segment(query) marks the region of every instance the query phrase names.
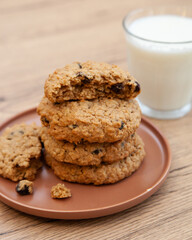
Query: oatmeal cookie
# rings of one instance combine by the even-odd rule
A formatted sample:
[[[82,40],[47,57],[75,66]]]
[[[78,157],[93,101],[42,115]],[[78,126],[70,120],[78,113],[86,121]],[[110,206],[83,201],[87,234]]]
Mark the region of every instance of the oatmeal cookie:
[[[140,92],[140,86],[138,82],[126,71],[124,71],[116,65],[112,65],[105,63],[101,63],[90,61],[82,63],[77,62],[67,65],[61,69],[57,69],[54,73],[49,75],[48,79],[46,80],[44,89],[46,97],[53,103],[59,103],[63,102],[67,100],[72,100],[93,99],[101,97],[107,97],[125,99],[135,98]]]
[[[29,125],[24,124],[20,124],[14,126],[10,128],[7,128],[0,138],[0,175],[5,178],[8,178],[13,181],[18,181],[24,179],[32,180],[34,179],[38,169],[43,165],[40,160],[41,154],[41,143],[39,137],[39,128],[35,124]]]
[[[69,142],[80,143],[81,141],[96,142],[100,143],[105,142],[113,142],[124,139],[134,133],[138,127],[140,123],[141,119],[141,112],[138,104],[136,100],[107,99],[109,98],[80,101],[65,102],[60,104],[53,105],[48,99],[44,97],[38,107],[37,112],[41,117],[41,121],[43,125],[48,127],[48,131],[50,135],[54,136],[58,140],[65,140]]]
[[[53,158],[45,151],[45,159],[47,163],[53,170],[55,175],[59,177],[60,179],[65,180],[71,182],[76,182],[86,184],[91,184],[97,185],[114,183],[119,181],[129,176],[138,169],[142,162],[145,155],[144,146],[141,140],[137,147],[137,150],[124,159],[110,164],[102,163],[98,166],[80,166],[72,164],[59,162]]]
[[[78,144],[71,143],[64,141],[55,140],[52,136],[48,134],[48,130],[46,127],[42,127],[41,132],[41,140],[44,144],[45,150],[57,161],[70,163],[83,166],[84,165],[98,165],[103,162],[111,163],[123,159],[136,150],[137,144],[140,139],[138,135],[136,134],[131,135],[129,138],[119,141],[112,143],[91,143],[85,142]]]

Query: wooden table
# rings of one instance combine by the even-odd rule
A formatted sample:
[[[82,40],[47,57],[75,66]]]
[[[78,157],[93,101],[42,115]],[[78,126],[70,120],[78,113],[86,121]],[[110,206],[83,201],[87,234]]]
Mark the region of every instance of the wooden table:
[[[0,81],[0,123],[17,113],[37,105],[43,94],[43,85],[46,78],[54,69],[74,61],[83,61],[89,59],[117,64],[126,69],[126,46],[123,29],[121,25],[122,19],[126,13],[135,8],[146,6],[165,4],[179,5],[180,0],[159,0],[155,1],[149,0],[110,0],[79,0],[66,1],[58,0],[54,1],[48,0],[19,0],[15,1],[7,0],[1,0],[0,5]],[[162,131],[169,141],[172,151],[172,164],[170,173],[165,183],[160,190],[147,200],[137,206],[114,215],[91,220],[69,221],[45,219],[25,214],[12,209],[0,202],[0,239],[74,239],[165,239],[192,239],[192,150],[192,111],[182,119],[165,121],[150,119],[154,124]],[[191,1],[183,0],[182,4],[192,5]]]

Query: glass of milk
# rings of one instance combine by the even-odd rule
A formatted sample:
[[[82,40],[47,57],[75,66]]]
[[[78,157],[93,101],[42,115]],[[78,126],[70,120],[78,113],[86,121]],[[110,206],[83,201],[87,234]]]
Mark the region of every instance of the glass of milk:
[[[173,7],[163,7],[165,8],[143,9],[138,9],[128,14],[123,21],[123,25],[126,35],[128,54],[128,70],[138,81],[141,85],[141,93],[139,97],[140,104],[143,114],[152,117],[162,119],[169,119],[182,117],[189,112],[191,108],[192,88],[192,9]]]

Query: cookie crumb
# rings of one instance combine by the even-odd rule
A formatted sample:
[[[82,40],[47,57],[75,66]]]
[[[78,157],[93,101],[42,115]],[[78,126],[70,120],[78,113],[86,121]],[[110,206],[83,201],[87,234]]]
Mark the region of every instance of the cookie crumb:
[[[28,195],[33,193],[33,182],[26,180],[23,180],[19,181],[19,182],[16,187],[16,191],[21,195]]]
[[[58,183],[58,184],[52,187],[51,192],[51,197],[54,198],[60,199],[63,198],[67,198],[71,197],[71,193],[70,189],[65,186],[64,184]]]

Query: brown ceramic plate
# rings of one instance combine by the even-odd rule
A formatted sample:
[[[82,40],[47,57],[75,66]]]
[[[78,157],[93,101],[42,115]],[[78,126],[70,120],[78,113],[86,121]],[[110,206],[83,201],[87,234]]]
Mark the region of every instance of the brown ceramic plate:
[[[50,190],[52,186],[62,181],[57,178],[47,166],[45,166],[40,170],[34,183],[34,195],[22,196],[18,195],[15,190],[16,183],[0,177],[0,200],[11,207],[23,212],[30,214],[49,218],[66,219],[81,219],[99,217],[115,213],[131,207],[145,200],[160,188],[167,176],[169,171],[171,160],[171,156],[169,146],[165,138],[149,121],[144,118],[142,118],[141,124],[138,130],[139,135],[141,136],[145,144],[146,156],[140,168],[131,176],[115,184],[102,186],[84,185],[66,182],[66,186],[70,188],[72,193],[72,197],[68,199],[57,200],[50,198]],[[10,119],[0,126],[0,133],[7,127],[18,123],[25,122],[29,124],[35,122],[40,125],[40,121],[35,109],[31,109],[20,114]]]

